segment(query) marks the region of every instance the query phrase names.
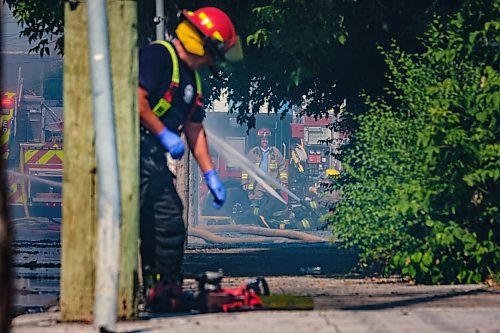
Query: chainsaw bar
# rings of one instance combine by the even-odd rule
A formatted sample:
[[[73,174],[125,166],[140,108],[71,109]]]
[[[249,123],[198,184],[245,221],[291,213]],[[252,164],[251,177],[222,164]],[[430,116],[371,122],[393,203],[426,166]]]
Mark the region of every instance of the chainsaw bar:
[[[264,310],[314,310],[314,301],[312,297],[308,296],[284,295],[259,295],[263,305],[262,308]]]

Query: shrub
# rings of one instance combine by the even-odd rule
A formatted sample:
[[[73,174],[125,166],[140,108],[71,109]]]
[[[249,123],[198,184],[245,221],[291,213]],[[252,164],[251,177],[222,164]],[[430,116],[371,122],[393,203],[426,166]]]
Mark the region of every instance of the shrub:
[[[422,40],[425,51],[421,53],[407,54],[395,45],[383,52],[389,69],[389,85],[384,96],[377,98],[366,96],[367,112],[356,118],[360,128],[353,133],[352,142],[343,152],[345,171],[338,185],[343,190],[343,199],[328,218],[336,235],[344,240],[345,245],[359,248],[361,265],[383,265],[386,273],[398,272],[419,282],[430,283],[478,283],[500,269],[500,227],[499,210],[500,148],[498,127],[500,108],[500,78],[498,74],[498,47],[500,40],[499,4],[494,1],[465,5],[462,11],[446,21],[440,18],[434,20]]]

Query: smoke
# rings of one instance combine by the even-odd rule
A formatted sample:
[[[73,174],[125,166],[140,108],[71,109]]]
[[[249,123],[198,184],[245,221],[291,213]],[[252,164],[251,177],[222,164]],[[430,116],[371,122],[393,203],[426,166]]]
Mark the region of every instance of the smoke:
[[[283,203],[286,204],[285,200],[278,194],[274,188],[269,185],[270,183],[290,196],[294,199],[300,202],[301,200],[293,193],[275,179],[249,161],[247,158],[223,140],[218,137],[212,132],[209,129],[205,128],[205,132],[207,133],[209,143],[212,143],[212,147],[225,157],[230,162],[245,171],[253,178],[267,191],[272,195]]]
[[[7,170],[7,173],[13,175],[34,181],[46,184],[52,186],[60,188],[62,188],[62,182],[52,181],[53,180],[48,180],[44,178],[33,175],[29,175],[10,170]]]

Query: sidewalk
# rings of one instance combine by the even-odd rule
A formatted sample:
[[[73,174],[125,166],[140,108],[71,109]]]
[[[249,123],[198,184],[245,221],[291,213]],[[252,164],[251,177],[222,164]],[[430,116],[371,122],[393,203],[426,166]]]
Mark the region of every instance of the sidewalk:
[[[479,285],[431,286],[417,286],[389,280],[355,279],[334,279],[333,278],[309,277],[270,277],[268,283],[275,294],[286,293],[313,296],[315,303],[315,311],[257,311],[241,313],[199,314],[174,314],[148,320],[118,323],[116,332],[129,333],[151,332],[200,333],[321,333],[325,332],[334,333],[434,333],[500,333],[500,289]],[[91,325],[58,323],[59,312],[48,312],[44,313],[23,315],[15,318],[13,324],[13,333],[62,333],[97,332]],[[228,278],[226,283],[230,286],[240,284],[244,278]],[[186,282],[193,284],[195,280]]]
[[[500,333],[500,288],[490,288],[484,285],[454,285],[434,286],[409,284],[397,278],[344,278],[355,263],[355,257],[347,251],[323,245],[311,246],[290,245],[270,246],[189,249],[186,253],[183,271],[188,277],[200,272],[222,268],[227,275],[223,282],[223,287],[236,287],[245,282],[247,276],[265,276],[272,294],[287,294],[312,296],[315,303],[314,311],[258,311],[242,313],[193,315],[189,314],[176,314],[148,320],[118,323],[116,332],[127,333],[157,332],[190,333],[321,333],[325,332],[338,333],[431,333],[435,332],[454,333]],[[24,315],[14,318],[12,333],[36,332],[59,333],[97,332],[91,325],[58,323],[59,312]],[[299,273],[300,268],[312,265],[322,267],[322,276],[304,276]],[[30,285],[28,296],[38,296],[53,290],[53,286]],[[183,286],[193,291],[196,287],[195,279],[186,278]],[[52,297],[57,298],[58,293],[50,293]]]
[[[350,311],[334,310],[301,312],[274,312],[262,311],[226,314],[182,315],[151,319],[146,321],[120,322],[117,326],[117,332],[128,333],[137,333],[142,332],[153,333],[157,332],[194,333],[219,333],[223,332],[240,333],[302,333],[306,332],[325,333],[366,333],[370,332],[393,333],[430,333],[434,332],[453,333],[500,333],[500,308],[418,308],[410,310],[398,309],[367,311]],[[57,323],[58,313],[43,313],[20,316],[14,320],[13,333],[76,333],[97,332],[92,326],[81,324],[67,324]]]

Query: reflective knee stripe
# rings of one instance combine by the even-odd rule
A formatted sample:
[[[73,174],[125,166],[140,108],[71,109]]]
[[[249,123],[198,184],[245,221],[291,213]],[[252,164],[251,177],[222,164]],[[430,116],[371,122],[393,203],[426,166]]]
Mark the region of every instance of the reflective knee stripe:
[[[254,184],[248,184],[248,189],[250,190],[254,189]]]
[[[318,206],[317,202],[313,200],[313,201],[310,202],[310,207],[313,209],[317,209],[318,207]]]
[[[304,218],[304,219],[301,220],[302,225],[304,229],[310,229],[310,224],[308,220]]]
[[[170,43],[163,41],[155,41],[154,44],[158,44],[162,45],[166,48],[170,55],[172,60],[172,75],[171,82],[167,90],[162,97],[158,102],[152,109],[153,113],[159,118],[163,116],[171,107],[171,105],[174,94],[180,83],[180,78],[179,63],[177,55],[174,48]],[[198,72],[194,71],[195,75],[196,87],[196,97],[195,104],[198,106],[202,106],[202,88],[201,79]]]

